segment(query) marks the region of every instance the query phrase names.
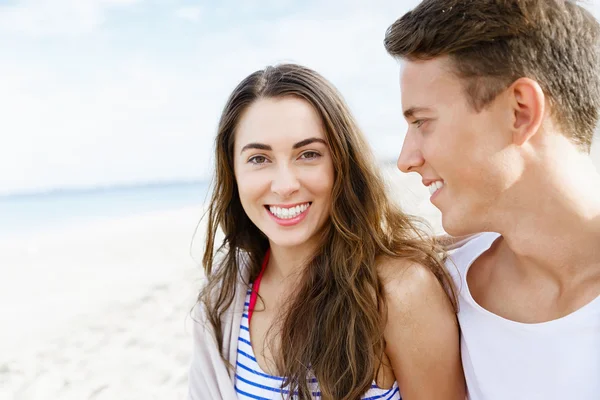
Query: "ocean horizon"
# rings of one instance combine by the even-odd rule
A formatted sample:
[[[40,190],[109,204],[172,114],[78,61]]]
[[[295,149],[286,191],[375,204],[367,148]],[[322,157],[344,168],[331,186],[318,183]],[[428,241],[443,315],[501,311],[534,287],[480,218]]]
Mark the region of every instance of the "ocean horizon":
[[[207,179],[196,181],[176,181],[166,182],[79,188],[61,188],[42,191],[19,192],[0,196],[0,238],[49,231],[58,228],[74,226],[93,221],[123,217],[201,205],[206,202],[210,183]]]
[[[102,185],[94,187],[68,187],[0,194],[0,239],[17,235],[29,234],[71,226],[98,220],[116,218],[202,205],[208,200],[208,193],[211,183],[210,179],[200,179],[196,180],[180,180],[108,185]],[[591,159],[600,171],[600,147],[597,136],[591,151]],[[380,159],[377,164],[385,170],[395,170],[396,159]]]

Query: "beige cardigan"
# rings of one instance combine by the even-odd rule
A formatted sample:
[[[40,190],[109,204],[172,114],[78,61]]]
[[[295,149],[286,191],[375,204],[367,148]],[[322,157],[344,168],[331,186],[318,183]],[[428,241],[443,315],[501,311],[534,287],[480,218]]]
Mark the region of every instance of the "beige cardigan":
[[[189,372],[188,393],[188,400],[236,400],[237,396],[234,386],[234,370],[229,370],[221,358],[221,353],[225,356],[231,365],[235,367],[237,359],[237,345],[247,288],[243,281],[247,278],[248,268],[242,267],[243,271],[236,288],[236,293],[231,307],[224,315],[222,320],[223,338],[223,346],[222,353],[218,348],[212,325],[208,322],[203,304],[197,304],[193,311],[193,354]]]

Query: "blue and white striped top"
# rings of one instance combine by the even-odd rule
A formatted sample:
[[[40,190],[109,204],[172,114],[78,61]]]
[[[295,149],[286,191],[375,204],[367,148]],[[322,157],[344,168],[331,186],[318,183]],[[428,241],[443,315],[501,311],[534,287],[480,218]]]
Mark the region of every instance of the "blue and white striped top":
[[[248,317],[248,312],[250,304],[251,290],[248,290],[245,303],[238,343],[235,382],[235,387],[237,394],[239,400],[265,400],[286,399],[289,391],[281,387],[284,378],[267,374],[263,372],[256,360],[251,344],[250,339]],[[364,400],[401,400],[398,386],[396,381],[391,389],[382,389],[373,384],[369,390],[360,398]],[[313,392],[313,399],[321,399],[320,393],[316,379],[312,379],[309,384]]]

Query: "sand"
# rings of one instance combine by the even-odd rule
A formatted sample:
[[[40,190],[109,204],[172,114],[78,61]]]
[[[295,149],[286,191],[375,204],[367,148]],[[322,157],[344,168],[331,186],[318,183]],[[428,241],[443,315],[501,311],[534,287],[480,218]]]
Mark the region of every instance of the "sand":
[[[0,399],[179,399],[185,397],[191,344],[190,340],[191,324],[188,312],[194,302],[200,276],[197,265],[190,255],[190,243],[202,210],[196,208],[118,219],[22,239],[6,240],[0,243],[0,263],[3,273],[0,289]],[[195,254],[200,258],[201,252],[195,249]]]

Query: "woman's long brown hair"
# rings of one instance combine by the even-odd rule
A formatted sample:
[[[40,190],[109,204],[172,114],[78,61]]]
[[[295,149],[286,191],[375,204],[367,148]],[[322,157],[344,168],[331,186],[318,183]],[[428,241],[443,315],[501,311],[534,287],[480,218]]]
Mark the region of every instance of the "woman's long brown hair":
[[[247,285],[256,278],[269,245],[267,237],[247,218],[240,201],[233,166],[233,151],[236,128],[244,111],[257,99],[296,96],[311,104],[322,120],[332,157],[335,172],[330,219],[321,237],[321,244],[305,268],[298,289],[289,300],[277,330],[280,340],[279,354],[275,355],[278,372],[285,377],[291,393],[297,392],[300,399],[310,399],[312,394],[306,379],[316,376],[323,399],[357,399],[369,389],[383,358],[385,347],[383,336],[386,314],[382,284],[377,272],[376,261],[381,256],[401,258],[422,264],[432,271],[455,304],[452,284],[433,241],[421,231],[419,221],[403,213],[387,196],[384,182],[379,174],[366,142],[342,97],[330,83],[314,71],[295,64],[283,64],[255,72],[242,81],[235,89],[228,100],[221,116],[216,139],[216,163],[212,197],[208,206],[208,229],[203,264],[208,282],[199,295],[199,300],[206,307],[208,318],[215,331],[218,344],[222,349],[223,339],[221,320],[225,311],[231,306],[241,274],[241,262],[249,264],[250,274]],[[216,239],[219,227],[224,235],[223,242],[217,246]]]

